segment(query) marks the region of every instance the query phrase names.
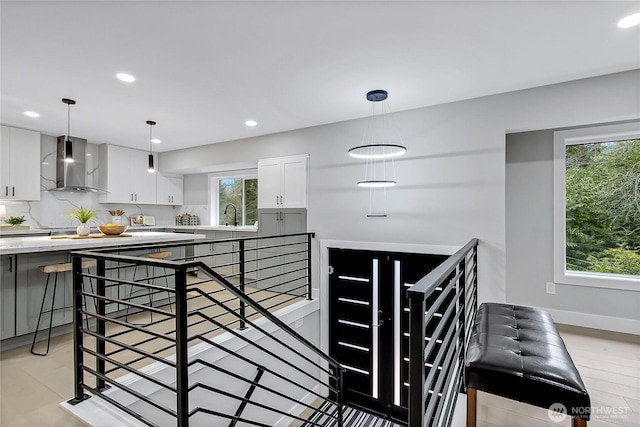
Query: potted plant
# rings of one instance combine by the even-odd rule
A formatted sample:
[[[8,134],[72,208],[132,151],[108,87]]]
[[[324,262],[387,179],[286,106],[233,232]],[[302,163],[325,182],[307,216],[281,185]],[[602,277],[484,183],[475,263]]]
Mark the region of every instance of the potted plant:
[[[4,222],[12,226],[18,226],[22,224],[25,220],[25,217],[23,216],[12,216],[8,218],[4,220]]]
[[[77,219],[80,223],[76,230],[79,236],[87,236],[90,232],[90,228],[87,224],[88,221],[97,215],[96,211],[91,209],[85,208],[81,205],[67,215],[71,218]]]

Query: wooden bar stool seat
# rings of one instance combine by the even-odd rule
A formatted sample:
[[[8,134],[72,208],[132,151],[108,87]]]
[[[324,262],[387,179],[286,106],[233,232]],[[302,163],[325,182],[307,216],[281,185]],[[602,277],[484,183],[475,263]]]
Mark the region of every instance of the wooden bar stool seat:
[[[47,274],[47,278],[42,300],[41,307],[30,352],[35,355],[44,356],[48,354],[50,345],[53,318],[53,314],[55,311],[73,308],[73,306],[67,306],[55,308],[55,301],[57,290],[57,285],[58,273],[62,273],[72,271],[73,269],[72,263],[63,263],[39,266],[38,270],[43,273]],[[48,312],[50,317],[49,324],[46,351],[43,353],[37,353],[34,349],[37,339],[40,324],[42,316]],[[45,310],[45,303],[49,286],[51,274],[55,274],[51,299],[51,308],[49,309]],[[88,269],[96,267],[96,260],[88,260],[81,263],[82,269]],[[84,304],[86,308],[86,297],[84,297]],[[93,285],[91,282],[91,287],[93,291]]]
[[[164,251],[160,252],[151,252],[143,254],[137,255],[137,257],[151,259],[166,259],[172,257],[172,252],[168,251]],[[132,299],[134,294],[139,293],[146,291],[149,299],[149,306],[152,306],[152,299],[153,293],[151,289],[147,288],[143,288],[136,290],[133,289],[135,285],[131,285],[128,300]],[[166,274],[166,269],[163,268],[164,274],[165,283],[167,288],[169,287],[169,283]],[[136,277],[137,271],[138,266],[136,265],[134,269],[133,277],[133,281],[136,281]],[[149,265],[145,266],[146,270],[146,276],[149,277]],[[171,301],[171,293],[167,291],[169,301]],[[127,307],[127,314],[126,318],[128,322],[129,308],[131,307]],[[151,323],[153,321],[153,314],[151,311],[150,316]],[[170,303],[170,309],[172,312],[172,307]]]

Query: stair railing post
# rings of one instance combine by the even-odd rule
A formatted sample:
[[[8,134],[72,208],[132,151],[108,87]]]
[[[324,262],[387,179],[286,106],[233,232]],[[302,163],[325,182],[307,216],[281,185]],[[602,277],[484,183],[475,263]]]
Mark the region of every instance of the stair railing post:
[[[336,366],[338,385],[337,389],[338,391],[337,399],[338,405],[338,427],[343,427],[343,421],[344,399],[344,368],[341,366]]]
[[[245,259],[245,241],[240,239],[239,244],[239,266],[240,270],[239,283],[239,288],[242,293],[246,292],[245,291],[246,268]],[[245,302],[241,298],[239,307],[240,321],[239,329],[242,330],[246,329],[245,319],[246,313],[245,314],[246,306]]]
[[[178,427],[188,427],[189,423],[189,404],[188,351],[188,337],[187,300],[186,295],[187,291],[186,268],[182,266],[175,269],[175,290],[176,294],[175,298],[176,312],[175,322],[176,328],[176,384],[177,406],[176,414]]]
[[[96,292],[99,297],[95,303],[96,314],[98,315],[96,323],[97,333],[102,336],[106,336],[106,322],[103,317],[105,316],[106,310],[104,298],[106,294],[105,278],[106,272],[106,259],[97,259],[96,273],[98,277],[96,285],[97,287]],[[100,355],[105,356],[106,350],[106,345],[105,341],[101,339],[96,339],[96,352]],[[104,375],[106,371],[105,360],[99,357],[96,362],[96,370],[99,374]],[[96,386],[98,390],[104,390],[108,387],[103,378],[98,377]]]
[[[424,352],[425,332],[425,315],[426,307],[424,294],[414,294],[410,293],[410,314],[409,331],[410,335],[409,340],[409,394],[408,427],[424,427],[425,406],[424,397],[424,391],[425,375],[424,362],[425,356]]]
[[[307,299],[310,300],[312,299],[312,261],[311,257],[312,249],[312,234],[308,232],[307,237]]]
[[[74,405],[89,397],[84,394],[83,379],[83,367],[84,363],[83,356],[82,310],[82,257],[75,255],[72,256],[73,286],[73,325],[74,333],[73,337],[74,347],[74,393],[75,397],[68,402]]]

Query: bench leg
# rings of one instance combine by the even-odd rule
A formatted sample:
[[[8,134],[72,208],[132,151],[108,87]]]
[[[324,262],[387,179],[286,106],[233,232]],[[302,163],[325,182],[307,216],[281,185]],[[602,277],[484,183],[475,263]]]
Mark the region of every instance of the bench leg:
[[[572,418],[572,427],[587,427],[587,421],[583,419],[577,418]]]
[[[477,398],[477,390],[473,388],[467,388],[467,409],[466,413],[467,419],[467,427],[476,427]],[[573,427],[580,427],[579,425]]]

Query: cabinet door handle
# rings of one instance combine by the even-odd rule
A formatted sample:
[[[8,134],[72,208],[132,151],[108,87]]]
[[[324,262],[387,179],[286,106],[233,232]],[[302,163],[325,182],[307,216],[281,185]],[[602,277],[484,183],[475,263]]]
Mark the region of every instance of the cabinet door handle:
[[[15,197],[15,187],[12,187],[12,196]]]
[[[134,197],[132,196],[134,196],[132,192],[131,194],[131,201],[135,200],[134,199]]]
[[[8,190],[8,186],[5,186],[5,196],[8,196],[9,195]]]
[[[135,201],[137,201],[137,192],[135,195]]]
[[[13,272],[13,257],[9,257],[9,267],[8,272]]]

